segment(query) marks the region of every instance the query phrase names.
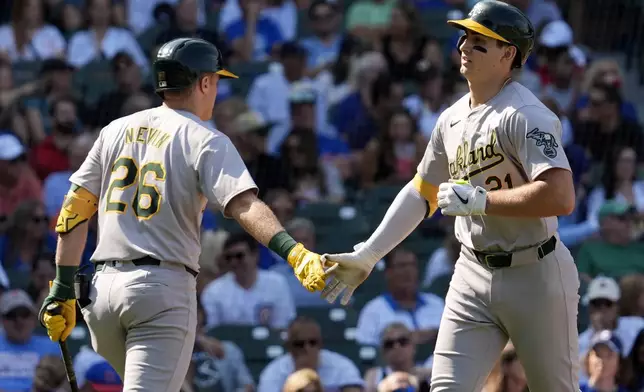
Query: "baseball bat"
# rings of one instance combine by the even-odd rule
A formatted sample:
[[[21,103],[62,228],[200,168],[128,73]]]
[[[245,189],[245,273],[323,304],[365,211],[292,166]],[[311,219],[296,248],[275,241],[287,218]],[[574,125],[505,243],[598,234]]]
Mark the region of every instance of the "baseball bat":
[[[67,378],[71,388],[71,392],[79,392],[75,373],[71,356],[68,349],[66,341],[59,340],[60,349],[62,354],[63,360],[66,370]],[[62,310],[61,306],[57,303],[52,303],[47,306],[46,310],[48,314],[54,315],[58,315],[62,314]]]

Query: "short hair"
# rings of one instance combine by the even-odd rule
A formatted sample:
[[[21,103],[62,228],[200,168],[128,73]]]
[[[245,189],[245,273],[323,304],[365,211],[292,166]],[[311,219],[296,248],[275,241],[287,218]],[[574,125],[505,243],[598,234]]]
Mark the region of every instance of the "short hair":
[[[392,322],[385,327],[380,334],[380,340],[382,340],[386,334],[387,334],[392,331],[397,330],[404,330],[409,333],[411,333],[411,330],[404,323],[400,322]]]
[[[255,252],[258,248],[258,242],[249,234],[244,231],[231,234],[226,238],[223,249],[227,249],[232,246],[237,244],[244,243],[248,246],[251,251]]]
[[[286,330],[290,330],[296,326],[300,324],[313,324],[319,327],[320,326],[318,322],[314,319],[308,316],[300,315],[298,315],[290,322]]]
[[[385,269],[391,268],[391,264],[395,256],[400,253],[407,253],[414,254],[412,251],[407,248],[403,246],[399,246],[395,248],[384,257],[384,263]]]
[[[288,232],[296,231],[297,230],[304,229],[309,231],[315,234],[315,226],[313,222],[309,219],[300,217],[297,217],[286,223],[285,228]]]

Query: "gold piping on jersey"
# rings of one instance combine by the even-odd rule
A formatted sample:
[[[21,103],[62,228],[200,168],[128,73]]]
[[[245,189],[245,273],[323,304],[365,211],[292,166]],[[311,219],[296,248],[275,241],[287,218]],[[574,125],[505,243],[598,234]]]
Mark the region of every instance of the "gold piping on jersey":
[[[162,147],[170,138],[169,134],[159,129],[155,128],[150,128],[142,126],[135,130],[135,128],[127,128],[125,136],[125,144],[137,143],[149,145],[158,148]]]
[[[497,141],[497,132],[495,128],[491,133],[487,144],[470,149],[469,142],[465,141],[457,147],[455,160],[449,160],[449,173],[451,178],[456,179],[468,180],[471,178],[500,164],[505,160],[505,156],[500,152],[496,151]],[[476,166],[476,169],[469,171],[471,166]],[[485,166],[481,166],[484,162]]]
[[[417,173],[413,179],[412,184],[417,191],[426,199],[429,205],[428,217],[431,217],[437,209],[437,199],[438,187],[425,181],[421,176]]]
[[[98,197],[94,195],[84,188],[73,185],[66,196],[57,220],[55,231],[61,234],[69,233],[80,224],[90,219],[96,212],[98,208]]]

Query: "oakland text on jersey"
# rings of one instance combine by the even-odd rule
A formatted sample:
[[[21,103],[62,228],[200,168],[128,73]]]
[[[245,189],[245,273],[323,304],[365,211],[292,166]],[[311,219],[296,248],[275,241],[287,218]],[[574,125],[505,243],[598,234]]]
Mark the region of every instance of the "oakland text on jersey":
[[[158,148],[162,147],[170,138],[169,134],[159,129],[155,128],[151,128],[140,126],[137,131],[135,128],[127,128],[125,135],[125,144],[137,143],[146,144]]]
[[[505,159],[503,154],[496,151],[497,141],[497,131],[495,129],[491,131],[488,143],[474,148],[470,150],[470,146],[468,141],[463,141],[463,143],[457,147],[455,160],[449,160],[449,173],[451,178],[467,180],[474,176],[492,168],[502,163]],[[478,165],[476,169],[469,171],[470,167]],[[484,166],[479,166],[484,163]]]

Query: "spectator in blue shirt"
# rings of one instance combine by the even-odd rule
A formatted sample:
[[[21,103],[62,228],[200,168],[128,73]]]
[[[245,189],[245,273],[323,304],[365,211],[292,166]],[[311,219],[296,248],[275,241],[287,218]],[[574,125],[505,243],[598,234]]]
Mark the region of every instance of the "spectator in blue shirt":
[[[304,37],[300,42],[303,47],[308,51],[308,61],[307,65],[311,73],[315,75],[320,71],[331,66],[336,60],[339,53],[342,40],[342,36],[340,32],[341,20],[341,14],[336,3],[330,0],[314,0],[309,9],[308,15],[314,36]]]
[[[279,27],[271,20],[260,15],[263,6],[261,0],[239,0],[239,4],[242,11],[242,17],[228,25],[225,30],[225,35],[231,44],[234,54],[242,61],[262,61],[267,59],[270,55],[274,46],[283,40]]]
[[[33,302],[29,297],[27,293],[21,290],[12,290],[4,294],[0,299],[0,311],[4,333],[0,338],[0,389],[4,392],[22,392],[31,390],[36,367],[43,356],[50,355],[60,355],[57,345],[45,336],[35,336],[33,333],[36,326],[36,319],[37,311]]]
[[[620,364],[623,348],[621,341],[609,330],[605,330],[597,333],[593,338],[591,348],[583,360],[584,369],[589,377],[589,381],[580,383],[580,388],[581,392],[599,392],[603,391],[626,392],[628,391],[619,384]]]

